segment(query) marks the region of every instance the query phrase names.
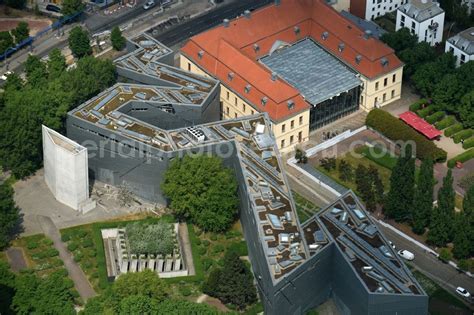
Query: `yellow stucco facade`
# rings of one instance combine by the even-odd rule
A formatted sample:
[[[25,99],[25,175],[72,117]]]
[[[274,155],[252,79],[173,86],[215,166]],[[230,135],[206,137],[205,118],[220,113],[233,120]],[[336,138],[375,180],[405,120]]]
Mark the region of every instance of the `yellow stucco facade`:
[[[401,95],[403,67],[401,67],[389,73],[375,79],[369,80],[368,78],[361,76],[360,78],[363,82],[363,89],[361,93],[360,105],[362,109],[369,111],[375,107],[382,107],[387,105],[394,101],[400,99]]]

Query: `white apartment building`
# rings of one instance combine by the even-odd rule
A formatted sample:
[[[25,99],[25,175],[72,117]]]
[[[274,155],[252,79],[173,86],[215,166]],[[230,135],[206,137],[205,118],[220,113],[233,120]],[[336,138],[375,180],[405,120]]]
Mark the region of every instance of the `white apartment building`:
[[[445,51],[448,52],[452,52],[457,58],[456,62],[456,66],[459,66],[469,61],[474,60],[474,27],[465,30],[449,38],[446,42]]]
[[[387,13],[392,12],[398,9],[402,5],[408,2],[408,0],[350,0],[350,13],[355,15],[359,17],[370,21]]]
[[[432,46],[442,41],[444,23],[445,13],[438,3],[431,0],[409,0],[409,2],[399,7],[397,11],[396,30],[398,30],[403,27],[410,29],[411,33],[417,35],[419,42],[423,41],[427,42]]]

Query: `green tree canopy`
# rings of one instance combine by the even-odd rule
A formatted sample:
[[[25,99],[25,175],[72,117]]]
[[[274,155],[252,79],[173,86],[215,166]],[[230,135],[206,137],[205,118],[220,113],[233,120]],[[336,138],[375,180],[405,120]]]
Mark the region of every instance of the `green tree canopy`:
[[[41,61],[39,57],[35,55],[29,55],[25,63],[25,70],[27,78],[28,83],[32,86],[40,86],[44,85],[47,78],[47,68],[45,63]]]
[[[449,74],[454,72],[455,66],[455,57],[450,53],[445,53],[432,62],[425,63],[419,67],[411,78],[412,82],[416,89],[420,92],[423,97],[431,97],[436,89],[439,82],[443,79],[444,75]]]
[[[134,295],[126,297],[120,301],[120,310],[119,314],[128,315],[150,315],[159,313],[158,308],[158,303],[153,299],[148,296],[140,295]]]
[[[117,26],[113,28],[111,34],[111,40],[112,46],[115,50],[119,51],[125,48],[126,42],[126,41],[125,37],[122,36],[122,32],[120,30]]]
[[[6,248],[20,223],[20,219],[19,208],[15,204],[13,197],[14,192],[12,187],[8,183],[4,183],[0,185],[0,250]]]
[[[76,13],[83,10],[85,6],[82,0],[63,0],[62,4],[62,8],[61,13],[66,16],[68,16]]]
[[[23,9],[25,7],[27,0],[5,0],[5,4],[10,7],[17,9]]]
[[[412,223],[413,231],[418,234],[423,234],[426,228],[429,224],[430,215],[431,215],[433,207],[433,190],[434,186],[433,169],[433,161],[430,159],[426,159],[422,161],[422,162],[420,171],[415,192],[414,205],[412,211]]]
[[[7,31],[4,31],[0,32],[0,53],[2,53],[6,51],[9,48],[14,46],[14,43],[12,35]]]
[[[47,67],[49,78],[50,80],[56,78],[62,74],[66,69],[67,68],[66,64],[66,60],[59,49],[55,47],[49,54],[49,59],[47,63]]]
[[[380,40],[387,44],[397,52],[401,52],[407,49],[413,49],[418,42],[417,36],[412,34],[408,28],[402,28],[395,32],[388,32],[384,34],[380,37]]]
[[[181,159],[176,159],[171,163],[169,168],[166,172],[164,182],[162,185],[163,193],[171,200],[170,207],[178,218],[183,219],[189,219],[203,229],[207,231],[219,232],[228,229],[235,219],[238,212],[237,183],[232,170],[224,167],[221,158],[199,155],[197,156],[186,156]]]
[[[13,30],[12,29],[12,34],[15,38],[15,42],[18,43],[19,43],[28,38],[30,32],[29,27],[27,22],[22,21],[18,23],[17,27]]]
[[[473,252],[472,236],[470,235],[474,232],[471,228],[470,223],[468,219],[464,213],[456,214],[455,223],[455,231],[453,239],[454,246],[453,249],[453,253],[454,257],[458,259],[469,258],[471,253]]]
[[[15,278],[16,278],[14,273],[10,271],[10,267],[7,262],[0,261],[0,313],[8,315],[14,314],[11,308],[12,300],[15,293]]]
[[[113,294],[116,300],[119,301],[131,296],[135,296],[139,295],[151,298],[159,302],[163,301],[168,295],[168,286],[164,280],[160,279],[156,273],[148,269],[144,271],[133,273],[127,273],[120,276],[115,282],[113,286]]]
[[[447,175],[444,177],[442,186],[438,192],[438,203],[433,212],[430,222],[430,226],[427,241],[437,246],[444,246],[452,239],[454,223],[454,215],[455,193],[453,187],[453,181],[451,169],[449,169]]]
[[[70,32],[68,39],[69,46],[73,55],[77,58],[81,58],[88,55],[92,55],[92,49],[90,45],[89,34],[88,32],[79,26],[75,26]]]

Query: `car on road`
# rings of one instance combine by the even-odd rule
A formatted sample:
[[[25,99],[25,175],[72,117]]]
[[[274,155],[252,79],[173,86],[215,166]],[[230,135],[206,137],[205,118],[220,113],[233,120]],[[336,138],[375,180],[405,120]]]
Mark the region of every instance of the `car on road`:
[[[154,0],[148,0],[143,6],[144,9],[147,10],[155,6],[156,4]]]
[[[465,289],[462,287],[457,287],[456,289],[456,293],[460,295],[465,298],[469,298],[471,296],[469,292]]]
[[[8,76],[9,76],[14,73],[12,71],[8,71],[4,73],[0,78],[2,81],[6,81]]]
[[[399,250],[398,253],[398,255],[405,259],[410,261],[414,259],[414,254],[407,250]]]

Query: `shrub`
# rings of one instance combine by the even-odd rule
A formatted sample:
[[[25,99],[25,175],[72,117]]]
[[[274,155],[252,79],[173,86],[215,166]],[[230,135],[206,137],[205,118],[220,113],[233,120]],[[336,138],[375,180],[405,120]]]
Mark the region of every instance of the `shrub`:
[[[414,103],[409,106],[409,110],[413,112],[416,112],[421,109],[423,105],[427,104],[428,101],[425,99],[420,99],[420,100]]]
[[[444,135],[448,137],[450,137],[454,134],[462,130],[463,129],[463,125],[460,123],[456,123],[445,130]]]
[[[92,262],[88,261],[84,262],[83,265],[84,269],[91,269],[93,266]]]
[[[202,265],[205,271],[208,271],[209,269],[213,264],[213,260],[209,258],[205,258],[203,259],[202,260]]]
[[[210,245],[210,241],[208,240],[203,240],[202,242],[203,246],[208,247]]]
[[[448,161],[448,167],[453,168],[456,164],[456,162],[465,162],[473,158],[474,158],[474,148],[472,148],[454,157]]]
[[[461,259],[458,263],[457,265],[459,269],[460,269],[464,271],[469,271],[469,260],[465,259]]]
[[[66,269],[62,268],[54,272],[56,274],[58,274],[63,277],[67,277],[68,275],[68,271]]]
[[[94,280],[95,279],[99,278],[99,273],[96,271],[92,273],[91,276]]]
[[[473,130],[469,129],[467,129],[458,132],[452,136],[454,142],[457,143],[461,142],[461,140],[464,140],[470,138],[473,134]]]
[[[45,257],[45,252],[39,252],[32,255],[32,257],[33,260],[40,260],[45,258],[46,256]]]
[[[83,238],[87,236],[88,234],[89,233],[85,230],[82,229],[77,232],[77,236],[80,238]]]
[[[200,236],[202,234],[202,230],[198,228],[195,228],[195,234],[196,236]]]
[[[93,240],[91,238],[87,238],[83,241],[82,245],[84,248],[88,248],[93,246]]]
[[[200,247],[199,245],[198,250],[199,255],[205,255],[207,251],[207,247],[201,246]]]
[[[62,233],[61,240],[63,242],[68,242],[71,238],[71,237],[69,233],[64,233],[63,235]]]
[[[222,252],[226,249],[225,248],[223,244],[217,244],[215,245],[214,245],[212,249],[212,253],[217,254]]]
[[[59,251],[54,248],[50,249],[46,251],[46,256],[50,257],[54,257],[59,256]]]
[[[72,280],[68,278],[64,278],[64,286],[68,288],[69,289],[73,288],[74,286],[74,282]]]
[[[79,262],[83,259],[84,255],[82,253],[78,253],[74,255],[74,260],[75,262]]]
[[[51,240],[52,239],[46,238],[42,240],[42,243],[47,246],[51,246],[55,243]]]
[[[216,241],[217,239],[217,235],[213,233],[214,234],[211,234],[210,238],[212,241]]]
[[[240,241],[242,242],[232,243],[228,248],[228,250],[233,250],[237,252],[239,256],[240,257],[244,256],[248,256],[248,250],[247,245],[245,241]]]
[[[381,133],[393,141],[407,141],[411,140],[415,142],[416,146],[416,156],[420,159],[430,158],[435,161],[440,162],[446,160],[447,152],[439,148],[432,142],[417,132],[400,120],[393,116],[391,114],[380,109],[373,109],[368,115],[366,121],[367,126]]]
[[[450,251],[446,248],[442,248],[439,253],[439,259],[444,262],[447,262],[451,260],[452,259],[452,255]]]
[[[38,243],[35,241],[28,241],[26,245],[27,249],[32,250],[32,249],[36,249],[38,247]]]
[[[433,124],[441,120],[445,117],[445,113],[443,111],[439,111],[437,112],[436,112],[427,117],[426,116],[426,121],[431,124]]]
[[[420,110],[416,113],[421,117],[424,118],[433,113],[435,109],[433,105],[430,105]]]
[[[474,137],[472,137],[467,139],[466,139],[463,144],[463,149],[468,149],[474,147]]]
[[[192,294],[192,292],[190,288],[186,286],[180,286],[179,290],[182,296],[188,296]]]
[[[72,252],[76,250],[78,247],[79,246],[75,243],[73,242],[71,243],[67,246],[68,250]]]
[[[451,116],[445,116],[442,120],[435,123],[435,126],[438,130],[442,130],[456,123],[456,120],[454,116],[450,115]]]
[[[97,254],[98,253],[94,250],[90,250],[88,253],[88,257],[92,257],[91,258],[96,256]]]
[[[52,262],[54,267],[59,267],[64,266],[64,264],[63,260],[62,260],[58,258],[57,258],[52,261],[54,262]]]
[[[197,246],[198,244],[198,246],[201,245],[201,241],[198,237],[195,242]]]

